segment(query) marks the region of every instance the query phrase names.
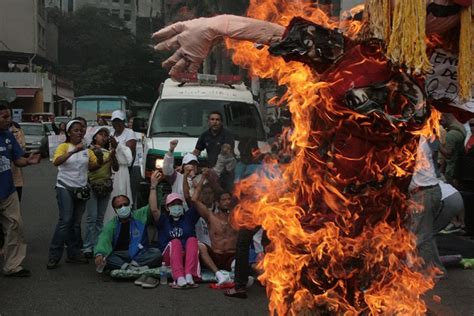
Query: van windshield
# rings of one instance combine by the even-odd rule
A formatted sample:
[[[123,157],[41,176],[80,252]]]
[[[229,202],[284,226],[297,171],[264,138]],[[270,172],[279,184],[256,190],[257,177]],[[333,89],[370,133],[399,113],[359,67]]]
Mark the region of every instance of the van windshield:
[[[218,100],[175,99],[160,100],[155,111],[150,127],[150,136],[156,136],[163,135],[176,136],[199,137],[208,127],[207,121],[209,113],[213,111],[219,111],[223,116],[224,126],[232,132],[236,140],[246,137],[255,137],[261,141],[265,141],[265,132],[257,109],[255,105],[241,102],[234,102]]]

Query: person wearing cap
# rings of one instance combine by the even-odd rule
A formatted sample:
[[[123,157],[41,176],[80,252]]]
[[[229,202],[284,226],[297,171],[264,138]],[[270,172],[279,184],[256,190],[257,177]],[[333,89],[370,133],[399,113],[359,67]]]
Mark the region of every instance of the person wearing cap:
[[[92,258],[93,249],[96,245],[98,236],[103,226],[104,216],[106,210],[110,199],[111,192],[113,188],[112,175],[112,170],[117,171],[119,167],[115,154],[115,149],[109,150],[109,138],[110,132],[107,127],[97,127],[92,134],[92,141],[91,146],[88,150],[92,161],[89,165],[88,181],[91,188],[91,198],[87,201],[86,210],[86,231],[82,250],[86,258]]]
[[[172,275],[174,282],[171,287],[176,289],[196,287],[195,280],[201,278],[199,264],[198,241],[196,237],[195,226],[200,216],[198,210],[194,207],[185,210],[184,204],[184,200],[181,194],[175,192],[167,195],[166,200],[166,205],[164,211],[158,210],[152,212],[158,233],[158,248],[163,252],[163,259],[167,266],[171,266]],[[151,191],[156,188],[152,184]]]
[[[41,157],[39,153],[35,154],[30,154],[28,158],[23,157],[24,152],[13,135],[9,130],[11,123],[11,112],[9,103],[5,101],[0,101],[0,223],[5,234],[4,261],[3,272],[5,276],[20,277],[27,277],[31,275],[30,271],[22,267],[22,263],[26,255],[26,250],[27,246],[23,236],[23,224],[21,216],[19,198],[14,184],[11,166],[12,162],[18,167],[24,167],[30,165],[39,163]]]
[[[135,133],[130,129],[125,127],[125,114],[122,110],[117,110],[112,113],[112,125],[114,129],[113,137],[110,137],[111,148],[115,150],[119,168],[114,174],[114,178],[112,196],[122,195],[126,195],[130,201],[133,201],[133,197],[130,178],[130,168],[133,164],[135,155],[136,143]],[[113,209],[109,206],[106,211],[104,218],[105,222],[111,219],[115,213]]]
[[[89,164],[96,162],[92,157],[83,142],[84,134],[84,127],[81,121],[73,119],[66,124],[66,141],[58,146],[53,157],[53,163],[58,169],[57,179],[55,188],[59,212],[59,218],[51,242],[49,250],[49,259],[47,265],[48,270],[57,268],[62,256],[65,243],[67,246],[67,257],[66,262],[71,263],[88,263],[88,261],[81,252],[81,220],[86,207],[88,186],[87,185]]]
[[[182,173],[176,171],[174,167],[174,151],[178,144],[178,140],[170,140],[170,144],[169,151],[165,155],[163,161],[163,174],[168,177],[169,181],[172,185],[172,192],[178,193],[183,197],[183,183],[185,178]],[[198,174],[198,167],[199,163],[197,158],[193,153],[188,153],[183,156],[182,162],[182,169],[189,169],[189,176],[186,178],[189,184],[190,189],[193,193],[195,185],[200,178],[202,176]]]
[[[135,158],[136,150],[136,144],[137,142],[134,131],[131,129],[126,127],[125,120],[126,122],[126,116],[124,111],[120,110],[115,110],[117,111],[112,112],[111,121],[112,121],[112,125],[114,129],[114,138],[119,144],[123,144],[130,148],[132,153],[132,157]]]
[[[155,189],[162,176],[159,171],[155,171],[150,178],[152,189],[149,194],[149,204],[132,212],[131,207],[131,202],[127,196],[123,195],[118,195],[113,198],[111,203],[116,215],[109,221],[104,226],[99,236],[98,241],[94,249],[95,263],[97,267],[105,266],[105,270],[112,270],[119,269],[128,270],[142,267],[155,268],[162,262],[162,252],[157,247],[150,247],[147,230],[147,225],[152,224],[154,216],[153,213],[159,212],[160,201],[158,201]],[[154,287],[158,285],[159,281],[150,277],[146,278],[139,278],[141,287]]]

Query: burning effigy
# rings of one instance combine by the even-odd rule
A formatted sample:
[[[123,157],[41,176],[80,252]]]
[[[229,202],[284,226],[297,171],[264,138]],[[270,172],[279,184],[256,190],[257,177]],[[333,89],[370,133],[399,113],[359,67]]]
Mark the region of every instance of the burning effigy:
[[[154,34],[154,38],[159,42],[155,49],[173,49],[177,50],[163,65],[171,68],[171,72],[196,71],[216,38],[225,37],[228,48],[233,50],[233,61],[257,77],[270,78],[287,87],[286,94],[278,101],[287,103],[292,115],[291,149],[293,156],[291,162],[282,169],[280,176],[270,177],[253,176],[240,182],[235,191],[239,201],[233,220],[236,227],[263,227],[271,243],[261,264],[263,272],[259,279],[266,285],[270,312],[278,314],[342,314],[346,315],[367,314],[423,314],[427,310],[421,296],[434,285],[433,278],[435,271],[425,267],[416,254],[415,238],[408,226],[411,206],[408,197],[408,186],[414,169],[419,136],[434,136],[441,115],[426,97],[423,74],[430,69],[425,37],[426,5],[424,0],[402,1],[366,0],[363,21],[335,21],[307,1],[252,0],[247,13],[249,17],[221,16],[176,23]],[[461,92],[465,96],[470,95],[472,54],[460,53]],[[461,27],[461,41],[470,40],[470,6],[461,9],[462,19],[469,21]],[[453,26],[446,22],[445,29]]]

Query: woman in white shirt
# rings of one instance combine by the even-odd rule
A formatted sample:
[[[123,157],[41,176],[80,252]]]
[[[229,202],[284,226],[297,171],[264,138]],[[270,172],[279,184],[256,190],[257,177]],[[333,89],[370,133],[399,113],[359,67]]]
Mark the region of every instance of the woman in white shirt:
[[[57,267],[61,259],[65,243],[67,246],[67,257],[66,262],[73,263],[88,263],[88,261],[82,254],[80,249],[81,239],[81,232],[80,228],[82,216],[85,210],[87,198],[87,179],[90,156],[83,142],[84,133],[82,123],[77,120],[71,120],[66,127],[66,139],[65,143],[59,145],[53,157],[53,164],[58,167],[57,181],[55,190],[57,198],[59,213],[59,219],[50,245],[49,254],[48,269],[53,269]]]

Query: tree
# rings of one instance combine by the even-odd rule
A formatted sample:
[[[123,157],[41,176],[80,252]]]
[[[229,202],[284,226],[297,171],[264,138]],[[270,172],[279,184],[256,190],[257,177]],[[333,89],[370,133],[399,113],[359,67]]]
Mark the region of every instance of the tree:
[[[150,43],[138,41],[120,18],[111,15],[93,7],[84,7],[72,14],[65,15],[57,14],[51,14],[58,26],[60,34],[59,49],[59,64],[56,70],[59,74],[74,81],[76,95],[100,94],[119,95],[124,95],[134,100],[145,102],[152,102],[157,96],[157,87],[167,76],[167,72],[155,63],[149,63],[155,58],[155,54],[149,46]]]

